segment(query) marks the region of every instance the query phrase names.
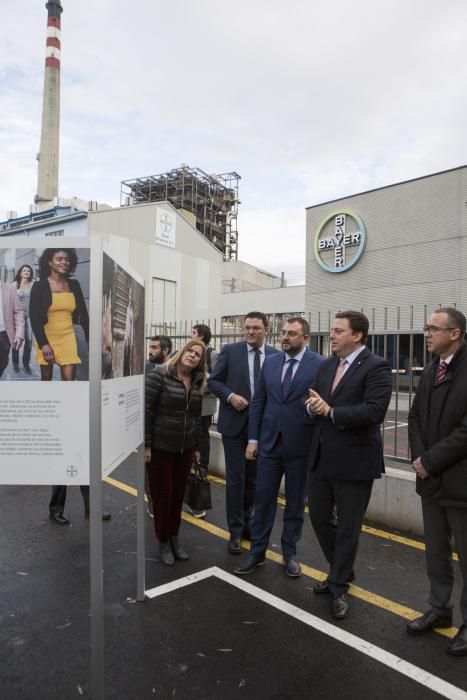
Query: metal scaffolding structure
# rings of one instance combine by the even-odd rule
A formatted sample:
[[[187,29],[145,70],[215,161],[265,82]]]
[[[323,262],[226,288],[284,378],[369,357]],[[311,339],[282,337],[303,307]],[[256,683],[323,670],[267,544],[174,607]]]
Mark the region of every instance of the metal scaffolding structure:
[[[237,223],[239,199],[239,181],[242,177],[235,172],[209,175],[200,169],[182,165],[181,167],[162,174],[122,181],[121,186],[121,206],[129,206],[144,203],[168,201],[177,209],[186,211],[194,216],[196,228],[215,246],[222,252],[225,261],[238,260],[238,236]]]

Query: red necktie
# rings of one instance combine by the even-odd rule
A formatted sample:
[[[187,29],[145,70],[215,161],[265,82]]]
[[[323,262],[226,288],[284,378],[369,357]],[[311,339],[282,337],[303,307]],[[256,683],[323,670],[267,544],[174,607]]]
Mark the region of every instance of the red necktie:
[[[294,366],[297,361],[295,358],[292,358],[287,361],[288,362],[288,366],[283,378],[281,387],[282,389],[282,393],[283,399],[287,398],[288,394],[290,390],[293,377],[293,370]]]
[[[444,360],[441,360],[438,367],[436,378],[436,384],[440,383],[443,380],[445,376],[448,365]]]
[[[333,382],[332,386],[331,393],[334,392],[334,391],[341,379],[344,373],[345,367],[347,360],[345,359],[341,359],[338,366]]]

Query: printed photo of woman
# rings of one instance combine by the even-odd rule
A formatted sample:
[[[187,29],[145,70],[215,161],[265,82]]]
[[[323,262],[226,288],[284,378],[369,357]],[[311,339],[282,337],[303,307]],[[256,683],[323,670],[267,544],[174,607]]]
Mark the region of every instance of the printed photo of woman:
[[[78,353],[77,339],[74,325],[81,325],[87,344],[89,340],[89,318],[82,290],[78,281],[72,278],[79,260],[75,249],[48,248],[44,250],[39,260],[39,280],[33,283],[30,298],[30,321],[35,338],[36,361],[40,365],[41,381],[51,381],[53,377],[53,368],[55,363],[59,368],[62,381],[74,381],[76,377],[76,368],[82,361]]]
[[[30,297],[34,274],[32,267],[27,264],[22,264],[14,278],[13,286],[16,290],[20,300],[24,315],[25,321],[25,326],[22,356],[22,362],[24,370],[27,374],[31,374],[30,362],[32,343],[32,331],[29,316]],[[13,370],[16,374],[20,372],[20,351],[14,347],[12,349],[12,360]]]

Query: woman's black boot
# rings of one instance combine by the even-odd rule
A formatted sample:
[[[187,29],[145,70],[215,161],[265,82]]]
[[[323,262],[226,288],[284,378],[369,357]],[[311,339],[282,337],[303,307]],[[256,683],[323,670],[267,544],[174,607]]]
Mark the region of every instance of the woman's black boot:
[[[189,555],[183,549],[179,544],[178,537],[175,536],[170,538],[171,545],[172,549],[174,555],[177,560],[189,560]]]
[[[166,565],[170,566],[174,566],[175,560],[174,555],[170,546],[168,543],[159,542],[159,553],[160,561]]]

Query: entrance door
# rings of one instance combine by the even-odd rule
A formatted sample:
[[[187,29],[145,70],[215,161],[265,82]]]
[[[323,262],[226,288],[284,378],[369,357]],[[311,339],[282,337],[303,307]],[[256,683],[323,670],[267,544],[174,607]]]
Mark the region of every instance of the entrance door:
[[[153,278],[152,295],[152,325],[167,324],[174,324],[176,319],[176,281],[172,281],[159,278]]]

